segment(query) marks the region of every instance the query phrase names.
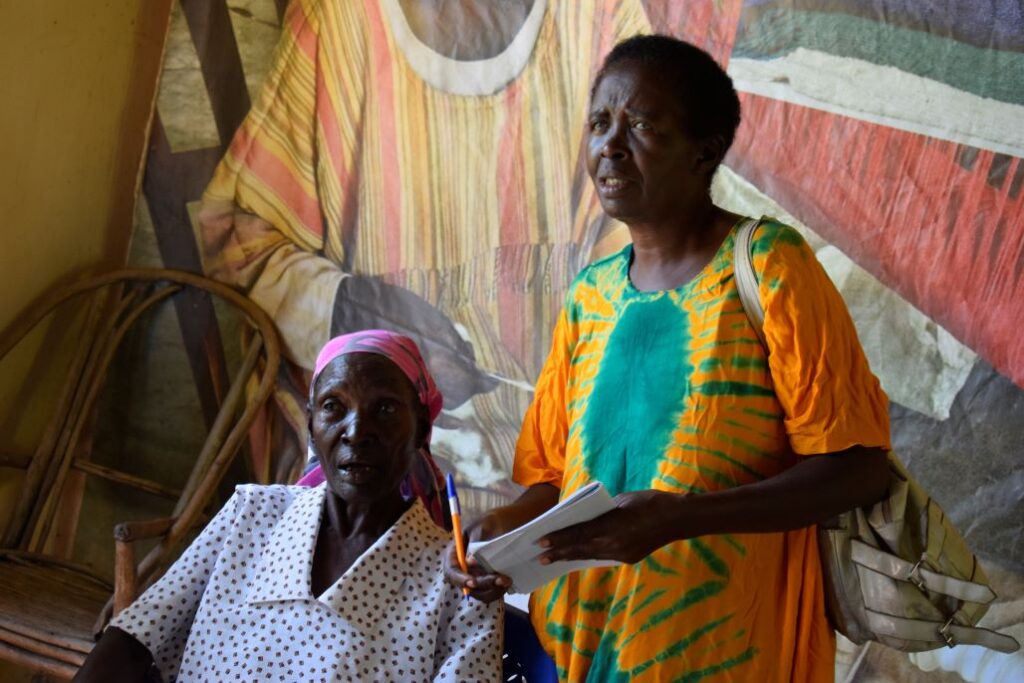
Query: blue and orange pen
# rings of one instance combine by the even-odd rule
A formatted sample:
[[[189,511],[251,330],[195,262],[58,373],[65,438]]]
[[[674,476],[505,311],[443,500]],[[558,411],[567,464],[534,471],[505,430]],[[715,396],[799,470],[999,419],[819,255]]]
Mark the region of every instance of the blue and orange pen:
[[[447,492],[452,522],[456,551],[461,570],[468,575],[468,567],[461,523],[461,511],[454,480],[453,475],[449,472],[446,477]],[[464,599],[469,597],[469,588],[463,587]]]

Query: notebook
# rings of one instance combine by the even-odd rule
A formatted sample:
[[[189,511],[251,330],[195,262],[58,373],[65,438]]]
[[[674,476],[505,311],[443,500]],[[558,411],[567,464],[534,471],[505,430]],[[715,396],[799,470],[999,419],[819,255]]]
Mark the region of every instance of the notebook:
[[[468,551],[488,572],[504,574],[512,580],[511,593],[529,593],[544,584],[567,573],[583,569],[623,564],[613,560],[589,560],[561,561],[545,565],[539,564],[539,557],[545,550],[536,544],[540,538],[554,531],[595,518],[615,508],[615,503],[601,482],[592,482],[533,520],[503,535],[487,541],[475,542],[469,545]]]

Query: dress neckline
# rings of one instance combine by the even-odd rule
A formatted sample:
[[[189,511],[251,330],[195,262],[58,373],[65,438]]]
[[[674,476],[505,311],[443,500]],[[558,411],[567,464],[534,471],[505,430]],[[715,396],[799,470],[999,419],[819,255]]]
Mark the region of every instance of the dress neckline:
[[[435,89],[456,95],[485,96],[498,92],[519,76],[529,62],[537,43],[547,5],[549,0],[534,0],[533,5],[518,32],[502,52],[491,58],[476,60],[456,60],[438,53],[416,36],[408,22],[398,0],[381,0],[381,4],[395,43],[411,68],[420,78]]]
[[[742,217],[731,226],[712,258],[690,279],[677,287],[660,290],[639,290],[634,284],[630,276],[630,268],[633,258],[633,246],[632,242],[625,246],[621,253],[623,257],[622,265],[626,291],[633,297],[648,297],[655,298],[668,293],[684,293],[694,288],[697,283],[716,270],[716,264],[724,257],[728,257],[731,261],[731,251],[737,229],[748,218]]]

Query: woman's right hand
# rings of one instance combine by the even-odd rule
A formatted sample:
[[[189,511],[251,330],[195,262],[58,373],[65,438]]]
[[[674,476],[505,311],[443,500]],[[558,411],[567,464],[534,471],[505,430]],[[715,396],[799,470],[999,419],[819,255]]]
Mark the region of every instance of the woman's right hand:
[[[486,602],[491,602],[502,597],[511,585],[511,579],[505,575],[488,573],[470,554],[467,558],[467,572],[463,571],[458,560],[454,540],[448,544],[444,567],[445,575],[449,582],[461,589],[469,589],[469,595],[476,599]],[[468,543],[492,539],[517,526],[508,519],[510,517],[502,507],[487,513],[464,529],[465,546],[468,550]]]
[[[489,511],[464,529],[467,549],[470,542],[487,540],[497,537],[530,521],[558,503],[560,489],[550,484],[536,484],[531,486],[512,504]],[[447,580],[461,589],[466,587],[472,597],[487,602],[501,598],[511,586],[511,579],[505,575],[488,573],[471,556],[467,557],[467,572],[461,570],[453,540],[449,545],[445,558],[444,569]]]

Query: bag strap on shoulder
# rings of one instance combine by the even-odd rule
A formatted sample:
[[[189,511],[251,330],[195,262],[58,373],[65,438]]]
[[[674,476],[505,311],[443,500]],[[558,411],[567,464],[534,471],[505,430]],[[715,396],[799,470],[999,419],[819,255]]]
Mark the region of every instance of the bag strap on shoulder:
[[[733,265],[735,281],[742,306],[755,332],[767,351],[767,346],[764,330],[764,311],[760,298],[757,276],[752,263],[752,254],[753,234],[764,218],[759,219],[747,218],[737,231],[735,239]]]

